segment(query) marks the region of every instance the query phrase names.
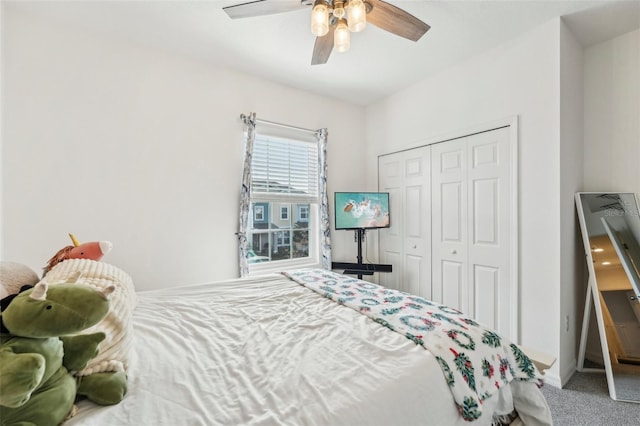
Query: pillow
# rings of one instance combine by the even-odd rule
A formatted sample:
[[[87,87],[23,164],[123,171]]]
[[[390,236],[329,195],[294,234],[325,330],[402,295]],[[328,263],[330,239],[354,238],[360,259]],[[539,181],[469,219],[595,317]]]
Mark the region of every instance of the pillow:
[[[109,298],[111,305],[109,313],[101,322],[86,330],[81,334],[89,334],[103,331],[107,336],[98,346],[99,354],[89,362],[85,368],[71,374],[82,376],[100,372],[108,372],[127,371],[130,351],[133,339],[132,316],[136,301],[136,295],[131,277],[119,268],[107,263],[85,259],[69,259],[57,264],[51,269],[43,280],[53,282],[66,280],[78,272],[82,274],[77,282],[81,284],[89,285],[101,290],[111,285],[116,288]]]

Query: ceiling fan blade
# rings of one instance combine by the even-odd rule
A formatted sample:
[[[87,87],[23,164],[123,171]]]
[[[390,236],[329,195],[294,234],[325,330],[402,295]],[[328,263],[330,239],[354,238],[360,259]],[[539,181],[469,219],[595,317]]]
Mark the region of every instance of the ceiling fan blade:
[[[380,28],[397,35],[413,41],[418,41],[430,28],[430,26],[407,12],[382,0],[364,0],[372,7],[366,18],[368,22]]]
[[[223,7],[223,9],[231,19],[235,19],[274,14],[299,10],[308,6],[309,5],[299,0],[255,0],[231,6]]]
[[[328,60],[333,48],[334,42],[334,26],[331,26],[328,33],[321,37],[316,37],[312,58],[311,65],[325,64]]]

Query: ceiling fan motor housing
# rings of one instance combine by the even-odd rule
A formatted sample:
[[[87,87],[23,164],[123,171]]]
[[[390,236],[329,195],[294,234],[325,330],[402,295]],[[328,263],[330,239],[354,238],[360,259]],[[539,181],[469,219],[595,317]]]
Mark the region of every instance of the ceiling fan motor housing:
[[[327,7],[330,12],[333,12],[334,8],[333,7],[335,2],[337,1],[331,0],[320,0],[325,3]],[[302,5],[307,6],[313,6],[316,0],[300,0]],[[363,0],[366,9],[366,13],[368,13],[373,9],[373,5],[365,0]],[[337,0],[344,4],[349,2],[349,0]]]

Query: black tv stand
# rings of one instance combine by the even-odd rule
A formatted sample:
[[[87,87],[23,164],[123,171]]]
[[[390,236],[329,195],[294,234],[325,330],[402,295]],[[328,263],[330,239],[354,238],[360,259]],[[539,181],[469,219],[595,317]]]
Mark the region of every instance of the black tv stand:
[[[355,229],[358,250],[357,255],[357,263],[343,262],[332,262],[332,269],[344,269],[343,274],[357,275],[358,279],[362,279],[364,275],[373,275],[374,272],[392,272],[392,265],[384,264],[367,264],[363,263],[362,254],[362,244],[366,230],[363,228]]]

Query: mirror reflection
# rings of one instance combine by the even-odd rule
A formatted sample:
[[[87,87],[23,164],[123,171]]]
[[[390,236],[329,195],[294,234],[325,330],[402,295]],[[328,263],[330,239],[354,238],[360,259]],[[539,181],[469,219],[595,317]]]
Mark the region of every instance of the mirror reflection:
[[[627,401],[640,402],[640,304],[638,300],[640,296],[640,214],[636,197],[634,193],[578,193],[576,200],[589,271],[589,283],[580,350],[579,368],[584,367],[585,349],[589,324],[593,329],[597,326],[602,352],[602,358],[585,356],[588,360],[604,366],[606,372],[610,395],[613,399]],[[592,305],[595,311],[596,323],[589,322],[589,310]]]

